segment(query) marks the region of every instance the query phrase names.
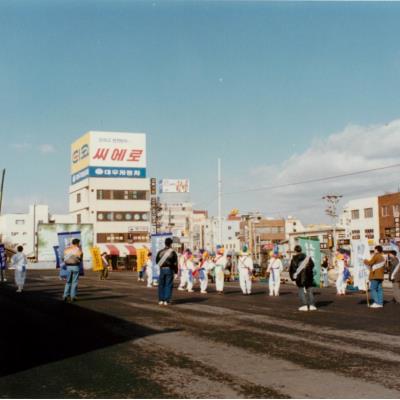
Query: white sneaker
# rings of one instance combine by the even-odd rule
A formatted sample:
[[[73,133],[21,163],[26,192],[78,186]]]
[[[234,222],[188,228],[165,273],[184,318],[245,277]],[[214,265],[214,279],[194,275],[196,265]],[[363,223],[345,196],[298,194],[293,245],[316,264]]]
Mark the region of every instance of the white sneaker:
[[[310,304],[309,310],[312,311],[316,311],[317,309],[315,306],[311,305]]]
[[[166,301],[164,301],[163,304],[164,306],[168,306],[170,304]]]
[[[160,305],[164,305],[164,302],[163,301],[159,301],[158,305],[159,304]]]
[[[308,308],[308,306],[302,306],[297,310],[302,311],[309,311]]]
[[[188,290],[189,294],[190,293],[194,292],[194,290]]]
[[[207,291],[202,291],[199,293],[203,294],[207,294]]]
[[[383,305],[380,305],[376,303],[374,303],[369,307],[372,308],[383,308]]]
[[[180,291],[185,291],[185,289],[180,287],[179,286],[177,290]]]

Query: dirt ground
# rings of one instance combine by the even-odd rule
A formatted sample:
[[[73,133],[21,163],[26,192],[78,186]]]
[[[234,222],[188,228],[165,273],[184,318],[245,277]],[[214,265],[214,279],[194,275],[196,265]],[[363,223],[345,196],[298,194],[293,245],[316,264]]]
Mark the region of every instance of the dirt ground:
[[[97,274],[90,272],[80,281],[78,302],[71,305],[61,301],[63,286],[55,271],[30,271],[25,291],[21,294],[16,293],[11,281],[0,285],[1,322],[0,335],[0,398],[11,398],[272,398],[400,398],[400,305],[391,303],[391,289],[385,289],[385,298],[388,302],[383,309],[370,309],[366,307],[365,295],[352,293],[345,297],[336,297],[334,288],[316,289],[318,312],[299,313],[295,286],[283,284],[280,297],[268,297],[266,283],[255,283],[252,296],[242,296],[237,282],[227,283],[224,295],[217,295],[214,286],[210,285],[208,295],[182,292],[174,291],[174,303],[168,307],[160,307],[157,302],[157,288],[149,289],[130,272],[111,273],[108,281],[100,281]]]

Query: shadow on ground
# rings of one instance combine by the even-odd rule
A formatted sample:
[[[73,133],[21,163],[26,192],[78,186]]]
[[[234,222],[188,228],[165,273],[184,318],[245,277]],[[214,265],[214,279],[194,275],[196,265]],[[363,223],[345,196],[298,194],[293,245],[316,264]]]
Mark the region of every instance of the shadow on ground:
[[[0,290],[1,318],[0,341],[2,345],[0,359],[0,377],[2,377],[39,366],[69,358],[137,339],[156,334],[171,332],[172,330],[158,331],[105,314],[84,308],[79,306],[79,302],[75,304],[64,303],[51,291],[28,291],[18,295],[12,287],[1,285]],[[102,301],[110,297],[98,297],[94,294],[91,301]],[[85,297],[84,302],[89,301],[90,297]]]

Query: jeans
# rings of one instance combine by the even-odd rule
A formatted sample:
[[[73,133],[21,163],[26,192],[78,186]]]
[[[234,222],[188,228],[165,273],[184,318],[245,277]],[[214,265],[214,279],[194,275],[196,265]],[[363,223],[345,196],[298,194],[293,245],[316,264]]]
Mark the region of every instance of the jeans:
[[[70,265],[68,266],[67,267],[67,278],[64,293],[64,299],[68,297],[72,299],[76,298],[77,294],[77,290],[79,278],[79,266],[75,265]]]
[[[370,285],[370,291],[372,303],[375,303],[379,305],[383,305],[383,292],[382,281],[380,280],[371,280]]]
[[[298,293],[302,306],[315,306],[315,304],[313,292],[313,287],[307,287],[309,288],[302,287],[298,287]]]
[[[163,301],[170,302],[171,300],[173,288],[174,274],[174,273],[169,267],[165,267],[160,269],[159,284],[158,289],[159,301]]]

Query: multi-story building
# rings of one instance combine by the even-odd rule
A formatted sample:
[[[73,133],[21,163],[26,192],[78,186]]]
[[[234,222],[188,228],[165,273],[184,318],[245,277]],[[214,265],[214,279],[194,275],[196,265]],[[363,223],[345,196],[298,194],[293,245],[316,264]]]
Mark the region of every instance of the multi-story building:
[[[30,205],[28,213],[3,214],[0,218],[0,224],[1,242],[5,243],[10,247],[14,248],[19,245],[23,246],[25,254],[30,258],[34,258],[36,254],[36,236],[37,228],[39,223],[48,223],[49,219],[49,209],[47,205]]]
[[[203,210],[193,210],[192,223],[192,236],[193,250],[198,251],[196,250],[205,249],[205,227],[207,223],[208,217],[208,212]]]
[[[93,132],[87,133],[72,144],[71,151],[71,184],[69,192],[69,207],[76,223],[93,223],[94,243],[112,255],[127,256],[136,254],[136,249],[145,246],[149,246],[150,222],[150,180],[146,176],[146,135],[141,133]]]
[[[30,258],[36,260],[38,259],[38,248],[40,244],[38,236],[38,227],[44,224],[68,224],[73,223],[72,218],[69,214],[65,215],[58,214],[50,215],[48,205],[43,205],[35,204],[29,206],[29,211],[26,213],[3,214],[0,218],[0,230],[1,242],[6,244],[7,248],[16,250],[14,249],[20,245],[24,247],[24,253]]]
[[[181,245],[187,248],[193,249],[192,234],[193,204],[190,202],[161,202],[160,228],[160,232],[171,232],[176,239],[179,239]]]
[[[371,247],[379,243],[379,220],[378,197],[370,197],[359,199],[349,201],[345,206],[342,214],[339,220],[339,226],[342,226],[345,230],[347,238],[353,240],[362,240],[367,239]]]
[[[391,240],[395,240],[400,241],[400,192],[395,193],[387,194],[378,197],[379,215],[379,237],[382,242],[386,242]]]
[[[205,227],[205,248],[210,251],[215,251],[217,245],[223,245],[227,253],[231,254],[235,254],[240,251],[240,217],[232,216],[228,216],[227,218],[223,218],[221,222],[221,230],[222,235],[221,244],[219,241],[219,219],[216,217],[212,217],[207,220]]]

